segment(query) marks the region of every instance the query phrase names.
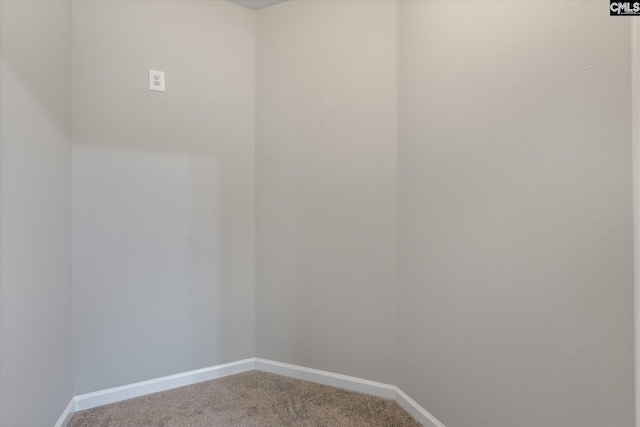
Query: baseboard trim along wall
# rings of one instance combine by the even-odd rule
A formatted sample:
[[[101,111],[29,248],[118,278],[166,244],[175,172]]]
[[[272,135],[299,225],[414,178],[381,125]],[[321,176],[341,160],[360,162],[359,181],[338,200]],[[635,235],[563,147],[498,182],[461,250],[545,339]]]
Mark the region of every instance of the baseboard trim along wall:
[[[75,397],[75,410],[78,411],[92,408],[132,398],[146,395],[215,379],[251,370],[253,370],[255,365],[255,358],[251,358],[238,361],[167,376],[123,386],[108,389],[80,395]]]
[[[396,394],[395,401],[416,419],[426,427],[446,427],[442,423],[400,389],[396,387]]]
[[[391,385],[324,371],[258,358],[255,359],[255,369],[280,375],[313,382],[344,389],[388,399],[395,399],[397,387]]]
[[[252,370],[259,370],[293,378],[300,379],[384,398],[394,400],[422,424],[426,427],[445,427],[443,424],[396,386],[330,372],[258,358],[250,358],[238,361],[186,372],[76,396],[67,407],[54,427],[66,427],[74,412],[88,409],[132,398],[172,389]]]
[[[75,410],[76,405],[75,400],[73,397],[65,409],[56,423],[54,427],[66,427],[71,419]]]
[[[445,427],[442,423],[396,386],[372,381],[335,373],[324,371],[258,358],[255,358],[255,369],[293,378],[300,379],[384,398],[395,400],[399,405],[413,416],[418,421],[426,427]]]

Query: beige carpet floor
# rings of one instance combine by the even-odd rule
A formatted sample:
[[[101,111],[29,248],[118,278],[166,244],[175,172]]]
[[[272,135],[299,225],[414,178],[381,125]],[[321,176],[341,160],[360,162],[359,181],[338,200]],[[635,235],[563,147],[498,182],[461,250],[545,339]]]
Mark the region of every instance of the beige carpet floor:
[[[394,401],[357,393],[309,382],[258,371],[251,371],[239,374],[78,412],[73,417],[68,427],[263,427],[267,426],[336,427],[363,427],[367,426],[386,427],[418,427],[422,426]]]

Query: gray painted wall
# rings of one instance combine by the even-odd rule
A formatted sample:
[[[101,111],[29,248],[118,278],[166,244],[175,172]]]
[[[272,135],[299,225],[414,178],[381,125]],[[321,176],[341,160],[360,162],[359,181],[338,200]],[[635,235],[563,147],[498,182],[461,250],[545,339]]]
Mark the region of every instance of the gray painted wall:
[[[306,1],[283,3],[257,12],[257,306],[258,333],[257,354],[261,357],[391,383],[395,383],[396,328],[396,4],[388,1]]]
[[[404,1],[293,1],[255,12],[224,2],[76,2],[73,13],[73,63],[70,2],[1,2],[0,199],[1,400],[0,426],[52,426],[73,395],[254,356],[397,384],[449,427],[633,426],[633,311],[630,63],[629,20],[609,18],[599,2],[448,2]],[[71,381],[71,92],[73,88],[73,335],[75,385]],[[147,68],[166,71],[167,93],[147,90]]]
[[[399,125],[400,387],[449,427],[542,427],[633,426],[633,304],[630,33],[629,20],[610,18],[602,2],[472,2],[404,1],[399,4]]]
[[[67,1],[1,1],[0,7],[0,228],[0,426],[5,427],[52,427],[72,398],[71,247],[71,3]]]
[[[255,276],[254,137],[255,90],[254,11],[223,1],[88,1],[74,4],[73,63],[73,273],[75,393],[79,394],[255,356]],[[148,91],[148,68],[166,71],[166,93]]]

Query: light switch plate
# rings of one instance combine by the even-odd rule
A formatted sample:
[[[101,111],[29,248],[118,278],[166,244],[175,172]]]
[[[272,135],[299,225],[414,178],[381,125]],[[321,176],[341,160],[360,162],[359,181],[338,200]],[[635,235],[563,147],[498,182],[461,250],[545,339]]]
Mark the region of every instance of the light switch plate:
[[[164,72],[155,70],[149,69],[149,89],[154,91],[158,91],[165,92],[165,79]]]

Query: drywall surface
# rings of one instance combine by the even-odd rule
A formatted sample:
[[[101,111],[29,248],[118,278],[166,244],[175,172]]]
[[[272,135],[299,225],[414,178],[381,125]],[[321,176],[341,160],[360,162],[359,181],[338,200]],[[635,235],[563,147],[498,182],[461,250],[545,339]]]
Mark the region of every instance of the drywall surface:
[[[396,329],[396,3],[387,1],[304,1],[282,3],[257,12],[257,264],[258,331],[257,354],[261,357],[391,383],[395,382]]]
[[[73,64],[73,273],[75,393],[79,394],[255,356],[255,267],[254,146],[255,86],[254,11],[222,1],[89,1],[74,3]],[[166,93],[149,91],[149,68],[166,72]]]
[[[1,1],[0,7],[0,332],[0,425],[4,427],[53,426],[72,398],[71,250],[71,1]]]
[[[640,201],[638,197],[640,188],[640,163],[638,158],[640,154],[640,85],[638,84],[640,81],[640,28],[636,19],[631,21],[631,44],[632,76],[632,137],[633,174],[634,188],[633,192],[634,204],[634,253],[635,309],[635,324],[637,325],[639,319],[637,313],[640,306],[640,271],[638,267],[640,266],[640,230],[638,218],[640,210]],[[635,362],[636,366],[635,375],[635,412],[636,426],[640,421],[640,369],[637,368],[640,362],[640,344],[638,327],[636,325],[635,336]]]
[[[399,6],[399,242],[400,388],[450,427],[570,427],[605,426],[628,427],[634,426],[632,188],[629,20],[610,18],[600,2],[490,2],[402,1]]]

